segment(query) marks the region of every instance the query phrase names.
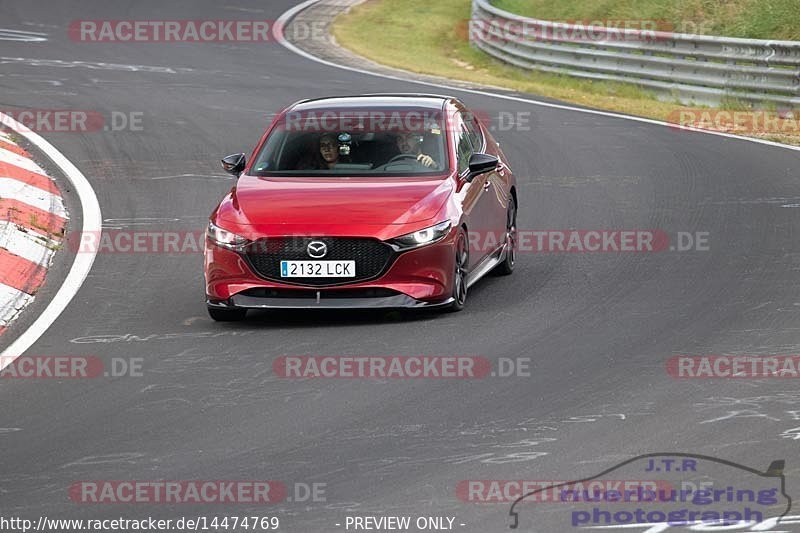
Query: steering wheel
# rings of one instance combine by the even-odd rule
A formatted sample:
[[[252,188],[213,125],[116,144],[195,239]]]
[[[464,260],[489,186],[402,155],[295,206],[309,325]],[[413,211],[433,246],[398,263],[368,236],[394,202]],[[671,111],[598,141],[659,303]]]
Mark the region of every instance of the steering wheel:
[[[395,162],[398,162],[404,159],[412,159],[416,161],[418,156],[413,154],[398,154],[390,159],[384,166],[387,166]]]

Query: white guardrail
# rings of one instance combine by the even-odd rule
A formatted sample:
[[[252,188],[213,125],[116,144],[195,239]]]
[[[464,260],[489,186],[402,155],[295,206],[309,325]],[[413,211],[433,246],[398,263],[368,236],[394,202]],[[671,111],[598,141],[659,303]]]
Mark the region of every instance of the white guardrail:
[[[522,68],[592,79],[631,83],[662,93],[666,93],[683,102],[717,105],[727,99],[794,107],[800,105],[800,41],[774,41],[685,34],[643,29],[618,29],[602,26],[582,26],[527,18],[498,9],[486,0],[473,0],[469,34],[471,44],[499,60]]]

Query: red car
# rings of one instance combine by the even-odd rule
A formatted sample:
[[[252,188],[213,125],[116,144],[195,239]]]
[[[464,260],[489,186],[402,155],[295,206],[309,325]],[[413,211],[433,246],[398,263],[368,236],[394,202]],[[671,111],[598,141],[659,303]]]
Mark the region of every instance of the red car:
[[[217,321],[243,320],[248,309],[279,308],[442,308],[457,311],[465,306],[468,287],[491,271],[510,275],[515,263],[517,201],[516,182],[498,145],[489,132],[460,101],[452,97],[428,95],[369,95],[300,101],[279,113],[248,160],[243,153],[223,158],[223,169],[239,177],[235,186],[211,214],[205,248],[205,283],[209,315]]]

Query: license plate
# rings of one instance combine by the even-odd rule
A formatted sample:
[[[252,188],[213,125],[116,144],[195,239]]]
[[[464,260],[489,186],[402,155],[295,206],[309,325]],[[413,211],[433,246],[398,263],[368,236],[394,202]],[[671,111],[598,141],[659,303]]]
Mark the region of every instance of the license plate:
[[[288,278],[294,277],[307,278],[312,278],[316,277],[325,278],[350,278],[355,277],[355,261],[281,261],[280,265],[281,271],[281,277]]]

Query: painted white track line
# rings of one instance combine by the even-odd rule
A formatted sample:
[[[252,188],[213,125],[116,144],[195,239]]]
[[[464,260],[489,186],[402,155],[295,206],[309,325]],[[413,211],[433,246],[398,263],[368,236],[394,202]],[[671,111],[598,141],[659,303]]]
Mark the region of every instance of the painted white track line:
[[[60,315],[77,293],[90,271],[96,256],[96,250],[76,254],[72,265],[63,283],[44,310],[27,329],[8,346],[0,355],[0,370],[10,364],[40,338]],[[98,234],[102,227],[102,217],[100,207],[94,191],[88,181],[78,168],[46,140],[7,115],[0,113],[0,122],[28,140],[52,160],[60,169],[71,183],[81,205],[82,217],[82,234]]]
[[[286,40],[283,34],[283,30],[289,23],[294,16],[322,0],[308,0],[286,11],[279,17],[274,26],[277,39],[284,47],[301,56],[324,65],[362,74],[393,80],[473,94],[529,104],[536,106],[620,119],[684,130],[786,149],[800,152],[800,146],[795,146],[759,139],[747,137],[721,132],[711,131],[688,126],[680,126],[673,123],[598,110],[574,107],[564,104],[558,104],[509,95],[498,94],[483,90],[471,89],[389,75],[334,63],[315,56],[299,48]]]

